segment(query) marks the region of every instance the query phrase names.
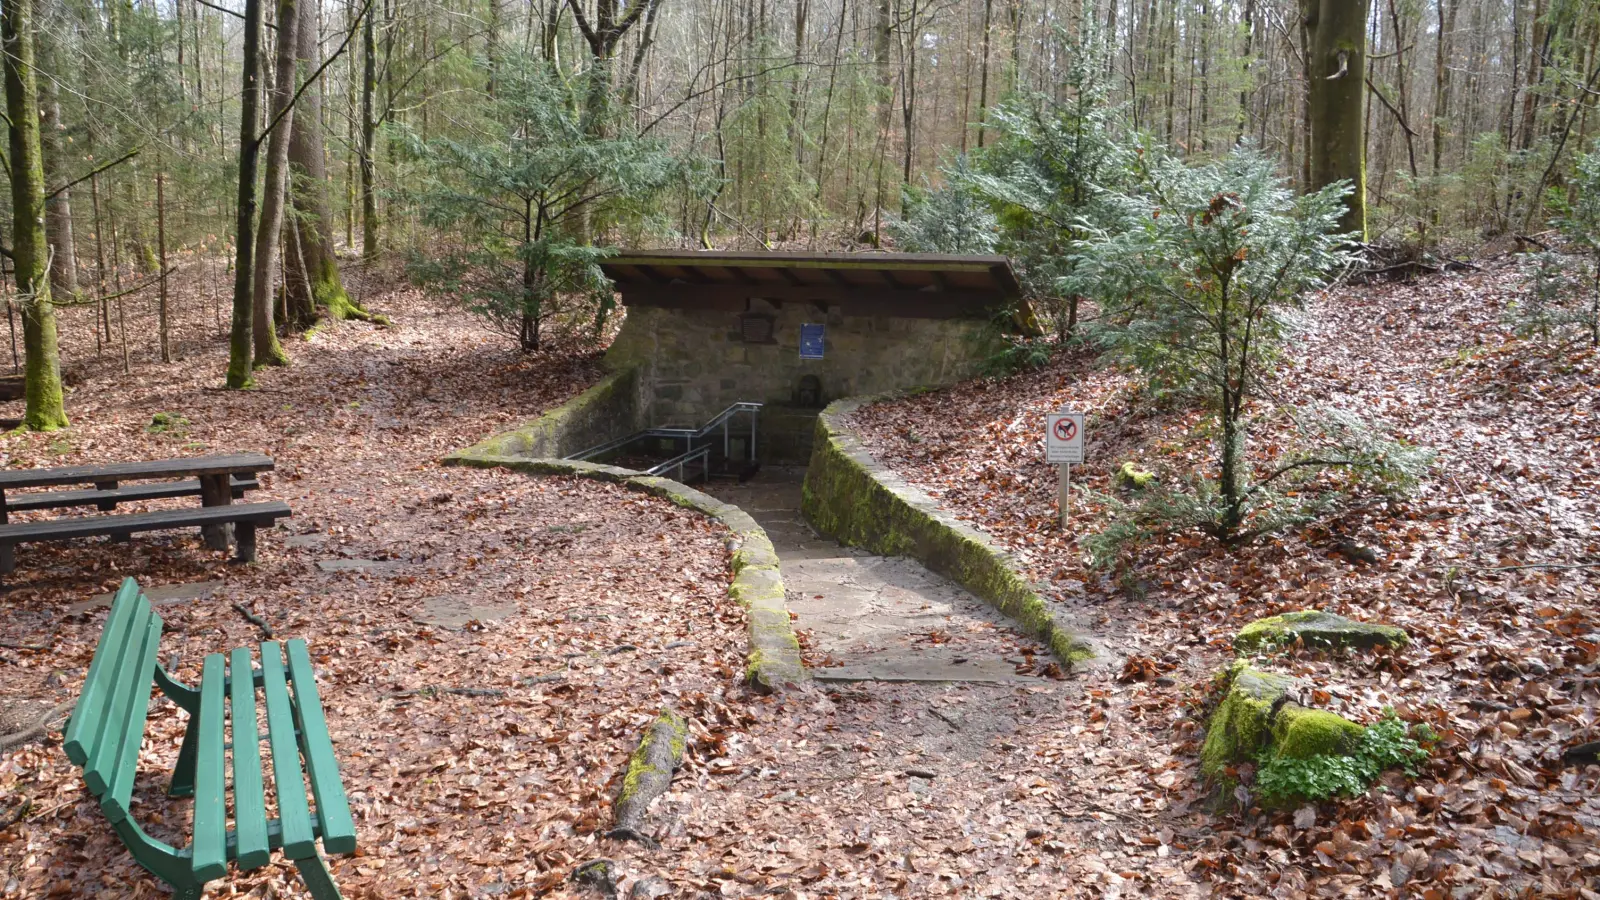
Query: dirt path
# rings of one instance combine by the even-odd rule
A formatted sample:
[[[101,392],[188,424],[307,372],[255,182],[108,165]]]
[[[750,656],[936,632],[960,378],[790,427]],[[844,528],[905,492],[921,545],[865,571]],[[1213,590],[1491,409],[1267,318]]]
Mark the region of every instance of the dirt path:
[[[797,628],[806,644],[816,686],[758,709],[748,765],[759,766],[755,778],[718,785],[688,828],[722,850],[722,860],[746,883],[840,897],[925,897],[1188,896],[1197,893],[1171,853],[1186,837],[1162,786],[1177,784],[1170,757],[1139,758],[1122,750],[1130,722],[1111,722],[1105,714],[1106,677],[1043,678],[1041,671],[1058,672],[1043,647],[1012,630],[1004,619],[965,591],[910,560],[872,556],[814,535],[798,513],[801,470],[765,471],[748,485],[711,485],[714,495],[739,505],[763,524],[778,550]],[[750,841],[731,843],[706,825],[702,816],[726,830],[747,819]],[[1151,795],[1125,789],[1131,781],[1155,788]]]

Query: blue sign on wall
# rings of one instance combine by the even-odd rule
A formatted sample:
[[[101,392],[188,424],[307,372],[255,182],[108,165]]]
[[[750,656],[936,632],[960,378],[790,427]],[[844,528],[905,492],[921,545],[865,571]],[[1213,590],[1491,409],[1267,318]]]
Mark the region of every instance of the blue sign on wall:
[[[799,355],[801,359],[815,359],[819,360],[824,358],[824,324],[802,324],[799,348]]]

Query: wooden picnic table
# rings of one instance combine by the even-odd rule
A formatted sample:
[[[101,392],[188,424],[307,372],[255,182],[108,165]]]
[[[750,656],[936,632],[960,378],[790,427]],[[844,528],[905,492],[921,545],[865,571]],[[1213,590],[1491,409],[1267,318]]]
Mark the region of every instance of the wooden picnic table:
[[[235,481],[236,476],[245,476],[250,483],[256,473],[274,470],[272,457],[259,453],[234,454],[119,463],[0,471],[0,526],[9,522],[6,492],[26,488],[92,484],[99,494],[82,496],[82,492],[60,492],[53,495],[60,502],[52,503],[40,494],[21,494],[16,499],[29,498],[28,508],[94,504],[103,511],[115,510],[116,503],[195,493],[178,486],[150,490],[122,489],[123,482],[196,478],[203,507],[229,506],[239,485]],[[209,549],[224,550],[228,548],[228,525],[209,524],[201,527],[205,544]]]

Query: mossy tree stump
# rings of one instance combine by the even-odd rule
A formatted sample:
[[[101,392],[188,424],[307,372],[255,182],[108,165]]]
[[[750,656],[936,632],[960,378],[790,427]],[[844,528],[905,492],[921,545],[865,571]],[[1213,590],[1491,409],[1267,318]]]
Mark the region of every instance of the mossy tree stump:
[[[1262,671],[1237,661],[1222,677],[1226,680],[1224,696],[1211,718],[1201,754],[1201,771],[1210,782],[1225,785],[1232,783],[1231,767],[1267,757],[1302,759],[1331,754],[1348,755],[1355,751],[1365,728],[1331,712],[1306,708],[1288,699],[1297,683],[1290,677]]]

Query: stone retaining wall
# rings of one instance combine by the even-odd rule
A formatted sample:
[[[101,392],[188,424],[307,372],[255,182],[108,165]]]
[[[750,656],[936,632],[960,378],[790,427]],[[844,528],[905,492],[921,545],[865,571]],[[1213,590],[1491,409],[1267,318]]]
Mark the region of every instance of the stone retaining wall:
[[[488,454],[471,449],[446,458],[445,464],[488,468],[501,467],[533,475],[569,475],[619,483],[630,489],[660,497],[719,520],[733,533],[732,561],[733,579],[728,591],[730,597],[746,609],[749,644],[745,677],[752,688],[765,693],[805,681],[806,675],[786,604],[778,557],[763,528],[743,510],[673,480],[641,474],[632,470],[587,462]]]
[[[959,584],[1018,623],[1027,633],[1044,641],[1064,664],[1084,664],[1102,656],[1089,641],[1053,614],[1008,553],[994,544],[988,536],[939,508],[932,498],[877,462],[843,423],[844,417],[877,397],[840,400],[827,407],[818,419],[813,452],[803,488],[802,512],[815,528],[845,544],[860,547],[876,554],[907,556]]]
[[[530,459],[559,458],[648,427],[643,418],[648,405],[642,393],[646,386],[637,366],[619,368],[565,403],[510,431],[495,435],[471,447],[456,452],[445,458],[447,464],[473,464],[476,459]]]

